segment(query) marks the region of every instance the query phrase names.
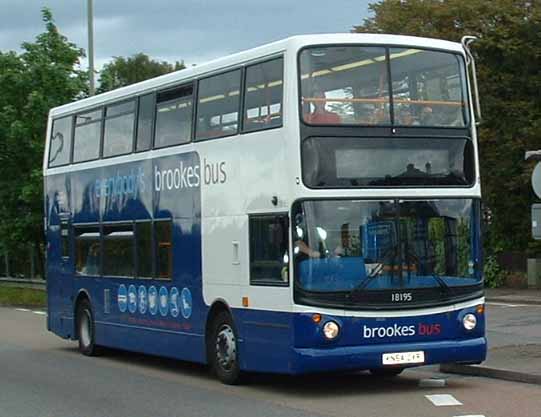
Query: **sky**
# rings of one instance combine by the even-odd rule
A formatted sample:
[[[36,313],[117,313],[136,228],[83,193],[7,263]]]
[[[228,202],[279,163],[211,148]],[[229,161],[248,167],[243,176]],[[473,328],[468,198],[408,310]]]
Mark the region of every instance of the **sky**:
[[[128,56],[142,51],[152,58],[171,62],[184,60],[185,65],[200,64],[209,60],[298,34],[347,32],[360,23],[368,16],[368,4],[376,0],[270,0],[94,0],[94,34],[95,61],[98,69],[114,56]],[[88,45],[87,34],[86,0],[0,0],[0,51],[14,50],[19,52],[22,41],[33,41],[36,35],[44,31],[40,9],[45,6],[51,9],[58,29],[70,40],[86,50]]]

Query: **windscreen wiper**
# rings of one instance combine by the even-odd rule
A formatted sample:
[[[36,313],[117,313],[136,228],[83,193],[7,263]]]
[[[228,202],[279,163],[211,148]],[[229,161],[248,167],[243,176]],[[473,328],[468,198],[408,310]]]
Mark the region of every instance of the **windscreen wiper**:
[[[434,273],[431,276],[437,281],[439,286],[442,288],[442,292],[446,294],[450,292],[450,288],[448,284],[438,275]]]
[[[381,271],[382,273],[384,266],[384,262],[376,263],[376,266],[371,270],[366,279],[357,286],[352,289],[352,293],[359,292],[363,290],[374,280],[379,276],[381,276]],[[395,260],[397,258],[396,254],[398,249],[399,248],[395,247],[388,250],[394,255],[391,259]],[[393,261],[391,264],[391,277],[394,277],[394,270],[395,264]],[[384,255],[383,258],[384,259],[388,256]]]
[[[353,288],[352,292],[358,292],[364,290],[368,285],[371,282],[378,277],[382,271],[384,266],[383,263],[378,263],[376,267],[374,267],[367,277],[362,283],[357,286]]]

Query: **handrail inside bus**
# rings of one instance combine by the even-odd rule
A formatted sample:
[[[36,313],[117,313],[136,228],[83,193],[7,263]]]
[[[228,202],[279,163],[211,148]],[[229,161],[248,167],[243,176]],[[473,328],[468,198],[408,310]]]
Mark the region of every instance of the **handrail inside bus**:
[[[311,103],[315,102],[330,103],[354,103],[377,104],[389,104],[389,97],[367,98],[338,98],[302,97],[303,102]],[[431,100],[420,100],[400,99],[394,98],[392,102],[400,104],[424,105],[428,106],[435,105],[443,105],[447,106],[460,107],[464,106],[464,102],[460,101]]]
[[[478,38],[474,36],[462,36],[461,43],[466,53],[467,61],[468,66],[471,66],[472,74],[472,81],[474,92],[474,97],[475,107],[477,115],[476,120],[476,125],[479,125],[482,119],[479,97],[478,86],[476,72],[475,60],[470,50],[470,46],[473,42],[477,40]]]

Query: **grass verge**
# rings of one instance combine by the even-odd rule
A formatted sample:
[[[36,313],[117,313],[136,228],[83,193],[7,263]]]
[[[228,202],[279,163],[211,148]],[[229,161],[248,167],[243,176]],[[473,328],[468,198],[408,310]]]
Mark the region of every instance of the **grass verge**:
[[[43,290],[27,288],[12,287],[3,285],[0,285],[0,305],[29,306],[42,307],[46,307],[46,292]]]

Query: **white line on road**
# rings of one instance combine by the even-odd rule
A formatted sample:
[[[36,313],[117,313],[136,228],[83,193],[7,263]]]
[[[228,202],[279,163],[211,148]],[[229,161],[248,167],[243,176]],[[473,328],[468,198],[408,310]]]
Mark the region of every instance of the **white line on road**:
[[[460,416],[453,416],[456,417],[486,417],[483,415],[462,415]]]
[[[43,311],[32,311],[32,313],[39,315],[45,315],[43,316],[47,315],[47,313]]]
[[[497,302],[488,302],[486,304],[488,305],[492,305],[497,306],[515,308],[516,307],[539,307],[539,305],[529,304],[516,304]]]
[[[456,398],[449,394],[435,394],[433,395],[425,395],[426,398],[430,401],[436,406],[458,406],[463,404],[456,399]]]
[[[31,310],[23,308],[17,308],[14,310],[18,311],[25,312],[30,312]]]

